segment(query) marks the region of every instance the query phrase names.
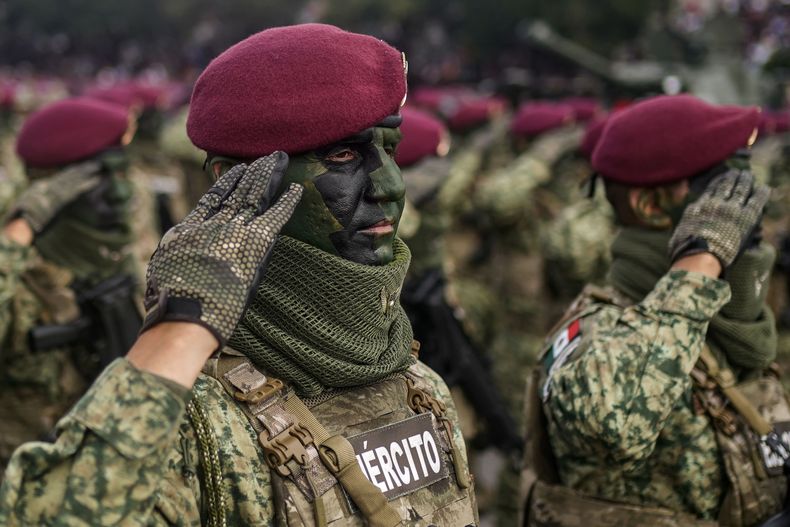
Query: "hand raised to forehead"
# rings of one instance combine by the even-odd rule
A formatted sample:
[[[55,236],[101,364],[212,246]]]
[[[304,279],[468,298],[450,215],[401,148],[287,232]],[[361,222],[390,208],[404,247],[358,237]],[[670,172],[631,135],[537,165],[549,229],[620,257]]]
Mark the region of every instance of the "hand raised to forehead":
[[[93,161],[89,161],[69,167],[53,176],[39,179],[30,185],[15,201],[11,217],[21,217],[25,219],[35,234],[40,234],[52,221],[64,207],[75,200],[81,195],[97,186],[101,180],[99,173],[100,163]]]
[[[164,320],[196,322],[210,330],[222,345],[229,337],[242,315],[250,295],[261,278],[267,255],[272,248],[283,225],[287,222],[301,197],[303,187],[293,183],[275,203],[275,195],[288,164],[288,156],[280,151],[247,164],[239,164],[224,174],[200,200],[194,210],[181,222],[164,235],[152,257],[148,268],[145,301],[147,313],[143,331]]]
[[[686,208],[669,244],[670,255],[673,261],[683,257],[704,252],[710,253],[717,257],[723,268],[728,267],[743,249],[746,241],[759,224],[766,204],[770,195],[770,188],[756,182],[753,175],[745,170],[731,169],[710,182],[702,196]]]

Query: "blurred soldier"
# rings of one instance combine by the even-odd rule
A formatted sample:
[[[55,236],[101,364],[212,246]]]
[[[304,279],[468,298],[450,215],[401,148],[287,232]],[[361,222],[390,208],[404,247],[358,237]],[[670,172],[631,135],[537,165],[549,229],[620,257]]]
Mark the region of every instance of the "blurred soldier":
[[[126,360],[115,361],[60,425],[60,436],[54,445],[28,444],[13,457],[0,492],[0,523],[123,523],[238,525],[349,525],[394,526],[403,523],[466,526],[478,524],[471,483],[453,403],[442,379],[413,357],[412,331],[398,298],[409,260],[408,249],[395,235],[403,207],[404,185],[393,157],[400,137],[398,112],[406,95],[404,55],[380,40],[316,23],[265,30],[228,49],[210,64],[195,85],[188,124],[190,139],[209,154],[208,168],[220,178],[187,219],[166,234],[149,264],[145,329]]]
[[[764,299],[775,252],[760,239],[759,225],[770,190],[754,180],[742,151],[753,139],[759,113],[756,108],[712,106],[688,95],[648,99],[612,117],[593,155],[593,166],[605,180],[607,195],[622,227],[612,246],[611,287],[586,287],[551,334],[528,388],[527,417],[528,430],[524,496],[529,496],[528,525],[717,525],[756,525],[781,509],[787,482],[782,470],[790,451],[780,436],[790,429],[790,408],[776,376],[770,369],[777,348],[774,318]]]
[[[0,239],[0,452],[0,464],[4,467],[14,449],[23,442],[47,438],[55,423],[82,394],[104,365],[127,352],[140,326],[130,245],[132,241],[129,216],[130,186],[125,174],[126,160],[123,147],[131,138],[130,119],[123,107],[80,98],[54,103],[29,116],[19,134],[17,152],[25,164],[31,185],[13,203]]]
[[[188,208],[194,207],[202,196],[213,185],[213,180],[210,174],[202,168],[205,161],[205,155],[191,143],[186,133],[186,123],[189,110],[186,106],[173,115],[166,119],[159,136],[159,144],[162,151],[168,158],[176,162],[180,167],[180,177],[181,185]]]
[[[567,161],[578,166],[577,182],[568,177],[567,186],[578,190],[586,177],[591,195],[586,199],[571,199],[559,213],[542,227],[540,238],[543,257],[546,286],[551,293],[552,312],[555,306],[564,306],[578,294],[586,283],[602,283],[611,260],[609,248],[614,234],[614,220],[611,208],[605,198],[603,189],[596,185],[589,162],[608,118],[600,115],[588,123],[577,154]]]

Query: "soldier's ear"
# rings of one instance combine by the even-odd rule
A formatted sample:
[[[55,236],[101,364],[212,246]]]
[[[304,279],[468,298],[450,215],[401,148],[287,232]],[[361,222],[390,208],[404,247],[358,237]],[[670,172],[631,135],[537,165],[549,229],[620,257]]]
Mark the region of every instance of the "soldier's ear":
[[[672,220],[670,216],[662,206],[665,197],[660,194],[667,190],[659,186],[658,188],[630,188],[628,194],[629,204],[634,214],[639,221],[644,226],[655,229],[667,229],[672,227]]]

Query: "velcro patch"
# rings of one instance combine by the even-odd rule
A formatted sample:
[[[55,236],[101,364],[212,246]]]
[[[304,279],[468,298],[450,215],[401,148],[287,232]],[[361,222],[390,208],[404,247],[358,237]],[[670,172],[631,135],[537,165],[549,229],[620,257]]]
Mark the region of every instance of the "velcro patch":
[[[550,351],[544,358],[543,365],[546,372],[546,379],[542,391],[542,397],[545,402],[548,398],[551,386],[551,377],[554,371],[559,368],[566,362],[568,358],[578,346],[581,340],[580,319],[576,319],[563,329],[555,338]]]
[[[357,460],[365,476],[383,492],[386,498],[390,500],[410,493],[448,477],[449,473],[438,436],[434,428],[432,414],[425,413],[348,438],[355,451]]]

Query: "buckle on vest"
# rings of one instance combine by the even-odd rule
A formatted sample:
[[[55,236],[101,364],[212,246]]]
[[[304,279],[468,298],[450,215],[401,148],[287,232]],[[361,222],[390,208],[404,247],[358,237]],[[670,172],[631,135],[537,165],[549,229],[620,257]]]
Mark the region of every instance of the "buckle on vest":
[[[234,392],[234,398],[240,401],[250,404],[257,404],[271,397],[281,390],[284,386],[283,382],[278,379],[272,378],[262,385],[248,392],[238,391]]]
[[[294,473],[288,464],[294,462],[303,467],[307,462],[309,457],[306,448],[314,443],[309,430],[297,422],[291,425],[285,430],[271,439],[267,438],[269,432],[263,431],[258,438],[263,448],[267,465],[281,476],[286,478]]]
[[[410,408],[417,413],[421,413],[427,410],[431,412],[438,418],[444,417],[446,410],[446,405],[433,397],[416,386],[411,379],[407,379],[408,391],[407,398]]]

